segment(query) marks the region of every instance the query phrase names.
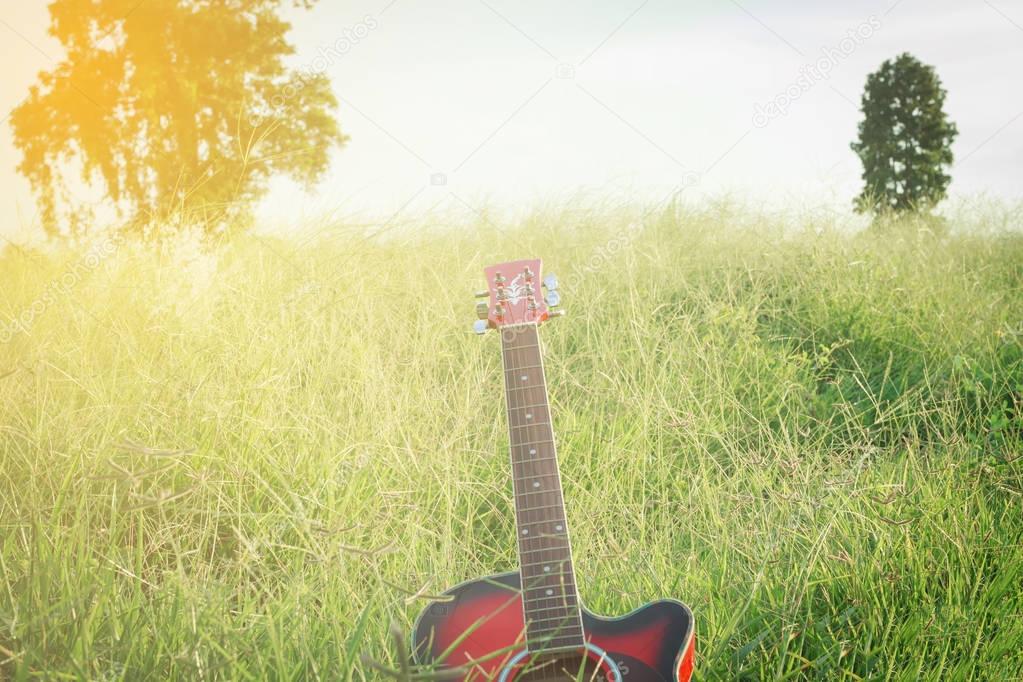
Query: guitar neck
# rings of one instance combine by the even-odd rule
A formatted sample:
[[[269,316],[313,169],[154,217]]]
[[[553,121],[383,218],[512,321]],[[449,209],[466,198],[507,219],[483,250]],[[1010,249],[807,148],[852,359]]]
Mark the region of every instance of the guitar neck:
[[[571,647],[584,645],[578,593],[575,582],[570,543],[537,325],[528,323],[502,328],[501,334],[516,520],[527,642],[544,641],[549,648]]]

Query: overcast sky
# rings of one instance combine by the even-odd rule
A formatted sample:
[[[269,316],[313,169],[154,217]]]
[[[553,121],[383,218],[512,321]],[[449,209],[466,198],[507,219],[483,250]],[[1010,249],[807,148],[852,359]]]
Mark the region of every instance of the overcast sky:
[[[329,212],[380,218],[413,214],[438,207],[470,213],[485,205],[519,208],[587,189],[593,196],[658,200],[681,187],[695,200],[728,192],[754,203],[794,207],[827,205],[847,210],[860,185],[860,165],[848,146],[856,134],[859,98],[867,73],[904,50],[935,66],[948,92],[947,111],[959,128],[951,193],[1019,200],[1023,193],[1023,0],[856,0],[840,3],[751,0],[560,2],[525,0],[360,0],[321,3],[311,12],[291,10],[296,66],[328,72],[341,103],[338,116],[351,141],[334,155],[331,172],[312,197],[283,181],[275,182],[259,213],[268,221],[285,226]],[[0,101],[5,113],[18,104],[38,73],[60,57],[60,49],[46,34],[48,18],[43,0],[4,0],[0,13],[0,57],[5,65]],[[18,176],[8,123],[0,129],[0,233],[23,231],[37,220],[28,187]]]

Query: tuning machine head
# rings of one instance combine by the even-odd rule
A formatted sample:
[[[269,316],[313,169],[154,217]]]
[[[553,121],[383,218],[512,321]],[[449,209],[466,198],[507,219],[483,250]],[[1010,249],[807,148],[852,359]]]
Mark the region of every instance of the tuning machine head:
[[[560,295],[557,289],[559,284],[556,275],[549,273],[543,279],[543,284],[547,291],[544,299],[549,307],[555,307],[560,305],[561,299]]]

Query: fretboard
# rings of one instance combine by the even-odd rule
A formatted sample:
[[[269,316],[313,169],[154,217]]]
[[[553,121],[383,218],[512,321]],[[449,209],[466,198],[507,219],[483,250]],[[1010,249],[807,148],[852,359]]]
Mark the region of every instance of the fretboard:
[[[534,323],[501,329],[512,470],[523,604],[528,648],[534,651],[542,649],[580,646],[584,645],[578,594],[575,582],[566,517],[538,333]]]

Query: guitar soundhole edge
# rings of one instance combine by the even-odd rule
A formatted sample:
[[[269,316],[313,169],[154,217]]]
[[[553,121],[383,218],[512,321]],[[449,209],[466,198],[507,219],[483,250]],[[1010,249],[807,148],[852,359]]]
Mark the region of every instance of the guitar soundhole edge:
[[[510,679],[514,682],[609,682],[615,679],[608,671],[607,667],[591,656],[584,653],[569,653],[539,654],[532,657],[527,665]]]

